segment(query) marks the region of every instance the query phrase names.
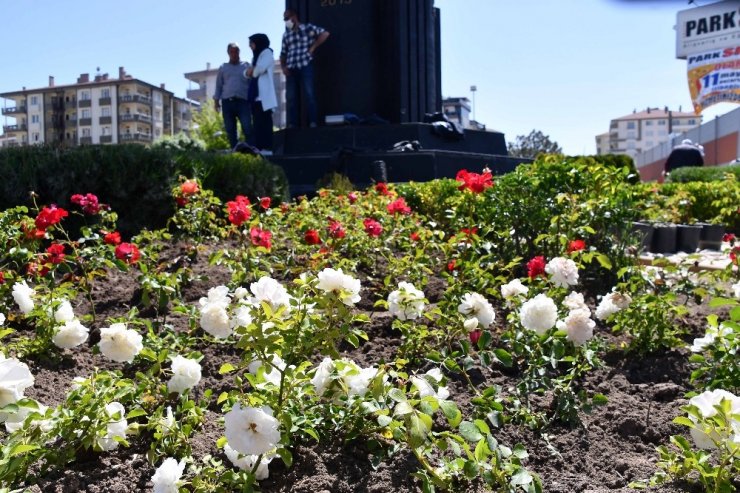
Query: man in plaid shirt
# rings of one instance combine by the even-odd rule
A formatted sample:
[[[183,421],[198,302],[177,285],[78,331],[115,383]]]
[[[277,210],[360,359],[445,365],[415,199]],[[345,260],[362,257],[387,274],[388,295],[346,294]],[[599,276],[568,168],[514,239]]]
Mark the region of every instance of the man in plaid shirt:
[[[302,88],[305,92],[308,109],[309,125],[314,128],[317,124],[317,110],[314,86],[313,54],[318,47],[325,42],[329,36],[329,32],[322,28],[309,23],[301,23],[296,11],[292,9],[287,9],[284,14],[286,31],[283,35],[280,59],[282,69],[286,77],[287,123],[289,128],[298,126],[298,95]]]

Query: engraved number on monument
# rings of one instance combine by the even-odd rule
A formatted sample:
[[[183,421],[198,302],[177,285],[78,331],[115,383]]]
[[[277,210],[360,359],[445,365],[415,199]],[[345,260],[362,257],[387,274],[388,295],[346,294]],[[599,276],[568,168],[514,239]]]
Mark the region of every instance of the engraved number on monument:
[[[321,2],[320,6],[323,7],[329,7],[345,5],[349,5],[351,4],[353,0],[321,0]]]

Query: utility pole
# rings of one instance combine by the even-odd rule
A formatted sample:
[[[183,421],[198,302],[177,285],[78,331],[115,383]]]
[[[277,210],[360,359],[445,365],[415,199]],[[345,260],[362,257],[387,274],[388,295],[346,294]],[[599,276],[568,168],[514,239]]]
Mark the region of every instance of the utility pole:
[[[470,85],[470,90],[472,94],[472,114],[473,118],[472,119],[477,122],[475,112],[475,95],[477,91],[477,86],[475,85]]]

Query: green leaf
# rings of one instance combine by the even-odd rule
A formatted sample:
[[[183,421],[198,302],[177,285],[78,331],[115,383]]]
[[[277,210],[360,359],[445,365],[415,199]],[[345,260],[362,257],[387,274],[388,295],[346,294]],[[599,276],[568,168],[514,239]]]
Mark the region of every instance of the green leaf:
[[[515,486],[518,485],[526,485],[532,483],[533,479],[532,475],[524,468],[520,469],[511,477],[510,484]]]
[[[236,370],[236,368],[230,363],[225,363],[223,364],[222,364],[219,370],[219,374],[223,375],[232,372]]]
[[[225,436],[223,436],[219,438],[216,443],[218,448],[222,448],[226,445],[227,441],[227,440]]]
[[[683,416],[679,416],[673,419],[673,423],[686,426],[689,427],[694,427],[695,423],[690,419],[687,417]]]
[[[292,454],[288,449],[284,448],[278,448],[277,453],[281,458],[287,467],[290,468],[292,464],[293,460],[293,458]]]
[[[481,419],[478,419],[474,420],[474,423],[479,430],[484,434],[490,434],[490,429],[486,423],[482,420]]]
[[[508,368],[513,365],[513,359],[509,352],[501,348],[498,348],[493,351],[496,357],[504,366]]]
[[[404,401],[405,402],[400,402],[395,406],[394,413],[395,416],[403,416],[412,413],[414,410],[412,406],[408,402]]]
[[[483,436],[480,432],[477,426],[473,423],[469,421],[461,421],[459,428],[460,433],[464,438],[470,442],[477,442],[483,438]]]
[[[391,424],[393,420],[390,416],[385,415],[381,415],[377,417],[378,424],[382,427],[386,427]]]
[[[593,396],[592,401],[594,405],[604,405],[608,403],[608,398],[604,395],[600,393],[597,393]]]
[[[462,414],[455,403],[456,402],[444,400],[439,402],[441,408],[447,420],[451,427],[457,427],[460,423],[462,418]]]
[[[407,399],[405,393],[401,390],[397,388],[393,388],[388,394],[389,397],[393,400],[400,403],[401,402],[405,402]]]
[[[39,445],[31,444],[18,444],[13,447],[7,457],[12,457],[24,454],[30,451],[35,450],[40,448]]]
[[[467,460],[464,464],[463,471],[465,475],[468,479],[475,479],[478,475],[478,467],[475,461]]]
[[[228,399],[229,394],[226,392],[222,392],[217,399],[217,404],[219,404],[223,403],[226,399]]]
[[[413,448],[417,448],[423,446],[430,429],[422,418],[423,414],[412,414],[409,420],[409,445]]]
[[[127,414],[126,417],[128,419],[137,417],[147,415],[147,413],[144,409],[140,408],[136,408],[138,409],[134,409]]]
[[[307,428],[303,430],[304,432],[313,438],[318,442],[320,441],[319,437],[317,433],[314,429],[310,428]]]
[[[739,303],[736,300],[732,299],[718,297],[713,299],[709,303],[709,307],[714,308],[726,306],[735,306]]]
[[[612,264],[608,257],[605,255],[600,253],[596,255],[596,258],[599,263],[604,269],[611,270],[612,268]],[[530,477],[530,482],[531,480],[531,475]]]

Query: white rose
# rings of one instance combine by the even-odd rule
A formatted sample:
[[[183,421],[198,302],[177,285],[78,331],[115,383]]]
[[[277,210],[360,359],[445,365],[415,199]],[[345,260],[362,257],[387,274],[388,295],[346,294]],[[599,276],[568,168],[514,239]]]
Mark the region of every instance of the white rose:
[[[199,383],[201,379],[201,366],[197,361],[183,357],[179,355],[173,358],[171,366],[173,373],[167,385],[169,392],[181,394],[185,391],[193,387]]]
[[[67,300],[63,300],[59,305],[54,313],[54,318],[57,323],[62,323],[71,321],[75,319],[74,312],[71,303]]]
[[[251,472],[254,467],[255,462],[259,456],[255,455],[245,455],[240,453],[235,450],[227,443],[224,449],[224,453],[234,466],[242,470],[249,471]],[[258,481],[263,480],[269,477],[269,464],[272,460],[272,456],[268,457],[263,456],[255,472],[255,476]]]
[[[63,326],[59,327],[52,338],[52,342],[58,347],[64,349],[70,349],[80,345],[87,341],[89,334],[89,329],[81,324],[81,322],[77,319],[73,319],[73,320],[65,322]]]
[[[343,273],[341,269],[336,270],[330,268],[326,268],[318,274],[318,282],[317,287],[323,291],[335,293],[344,304],[348,306],[352,306],[361,300],[359,293],[361,289],[361,283],[359,279],[356,279],[349,275]]]
[[[215,337],[220,338],[227,338],[234,332],[229,317],[227,310],[228,305],[222,302],[207,302],[201,309],[200,325],[203,330]]]
[[[577,284],[579,275],[577,266],[573,260],[561,257],[556,257],[548,262],[545,268],[545,272],[551,276],[551,279],[554,284],[559,287],[565,287],[572,286]]]
[[[263,276],[256,282],[250,284],[250,290],[254,296],[252,303],[258,305],[262,302],[266,302],[271,306],[273,310],[277,310],[280,306],[285,307],[285,313],[290,312],[290,297],[286,289],[276,280],[267,276]]]
[[[199,303],[203,307],[209,304],[216,303],[220,303],[225,304],[227,307],[231,300],[229,296],[229,292],[228,287],[222,285],[210,288],[207,293],[207,297],[200,298]]]
[[[331,381],[331,376],[334,369],[334,363],[332,359],[328,357],[325,357],[315,371],[314,376],[311,381],[315,388],[317,395],[322,396]]]
[[[125,408],[118,402],[111,402],[105,406],[106,413],[112,420],[107,424],[105,437],[99,437],[96,444],[104,451],[108,451],[115,450],[119,444],[115,439],[116,437],[125,439],[128,424],[125,415]],[[114,416],[118,416],[118,419],[114,419]]]
[[[593,337],[593,331],[595,327],[595,322],[590,318],[592,313],[587,309],[571,310],[565,320],[556,322],[558,330],[563,330],[567,332],[566,338],[578,346],[582,345]]]
[[[458,308],[458,312],[468,317],[471,317],[477,319],[480,326],[484,329],[489,327],[495,319],[495,312],[491,304],[481,295],[477,293],[467,293],[463,295],[462,300]]]
[[[245,455],[258,455],[265,454],[275,448],[280,440],[279,422],[273,416],[272,410],[264,405],[262,408],[244,407],[237,403],[224,417],[226,439],[233,449]]]
[[[406,282],[399,282],[399,288],[388,295],[389,312],[400,320],[412,320],[421,316],[425,306],[424,302],[425,298],[424,293],[416,288],[413,284]]]
[[[240,304],[234,311],[232,317],[230,321],[230,328],[244,327],[248,327],[253,321],[250,308],[246,305]]]
[[[101,335],[101,339],[98,345],[100,350],[103,355],[112,360],[118,362],[125,362],[132,363],[135,357],[143,348],[143,338],[139,333],[132,329],[126,329],[126,325],[122,323],[115,323],[109,327],[100,329]]]
[[[595,314],[598,319],[603,320],[607,319],[612,315],[628,307],[631,302],[631,298],[629,295],[613,291],[604,296],[598,306],[597,306]]]
[[[571,292],[564,299],[563,304],[568,310],[589,309],[585,302],[584,297],[582,293],[575,292]]]
[[[523,285],[519,279],[514,279],[508,283],[501,286],[501,293],[503,298],[508,299],[521,295],[525,295],[529,292],[529,288]]]
[[[25,389],[34,384],[34,378],[27,365],[14,358],[6,359],[0,352],[0,407],[15,403],[23,397]]]
[[[19,407],[17,412],[13,414],[7,414],[7,418],[5,421],[5,427],[8,433],[12,433],[21,429],[27,417],[33,413],[43,416],[47,413],[48,407],[40,403],[36,402],[37,409],[25,406]],[[41,429],[41,431],[48,432],[54,427],[51,419],[34,419],[30,424],[31,427],[37,427]]]
[[[717,413],[715,406],[720,404],[724,400],[730,401],[730,414],[740,414],[740,398],[731,393],[721,389],[711,390],[690,398],[689,404],[697,407],[700,413],[703,418],[710,418]],[[732,431],[733,435],[729,435],[723,436],[716,432],[708,434],[700,429],[696,429],[692,428],[690,431],[692,438],[698,447],[704,449],[711,449],[716,448],[715,442],[720,442],[726,440],[730,440],[737,441],[740,437],[740,421],[732,418],[729,427]],[[698,419],[689,413],[689,419],[696,423]]]
[[[34,302],[33,300],[34,292],[33,288],[29,287],[24,279],[24,281],[18,282],[13,285],[12,294],[14,300],[18,305],[20,311],[25,314],[29,313],[34,307]]]
[[[156,470],[151,479],[153,483],[153,493],[178,493],[179,489],[178,485],[184,472],[185,466],[184,460],[178,461],[173,458],[166,458],[163,462]]]
[[[280,386],[281,375],[281,371],[285,370],[286,366],[285,362],[277,355],[272,355],[270,358],[271,364],[264,364],[261,360],[252,361],[248,366],[248,371],[254,375],[258,375],[260,368],[264,368],[263,373],[266,382],[270,383],[276,386]]]
[[[554,301],[544,294],[539,294],[524,303],[520,309],[519,314],[521,324],[525,328],[533,331],[540,335],[544,334],[556,324],[557,320],[557,308]]]

